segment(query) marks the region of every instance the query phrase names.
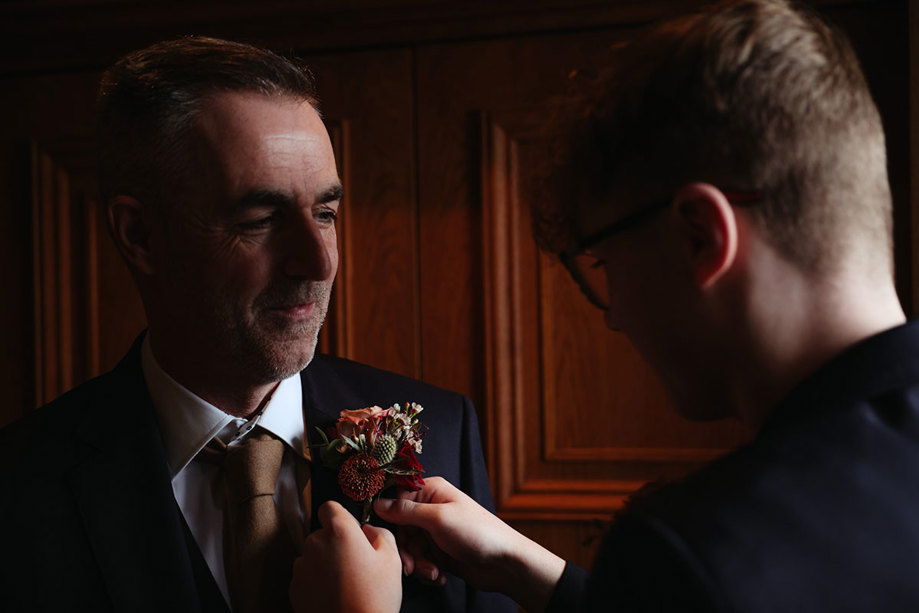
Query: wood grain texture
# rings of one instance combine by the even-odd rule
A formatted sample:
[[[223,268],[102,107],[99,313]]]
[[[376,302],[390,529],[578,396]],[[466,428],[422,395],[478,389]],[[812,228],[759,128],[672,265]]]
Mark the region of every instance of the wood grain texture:
[[[51,76],[4,79],[0,86],[5,94],[0,99],[0,115],[7,118],[0,134],[0,232],[0,260],[3,266],[3,288],[0,301],[0,381],[4,402],[0,404],[0,425],[13,421],[36,404],[35,281],[33,219],[40,211],[32,206],[35,184],[33,143],[42,142],[48,143],[84,139],[91,133],[93,94],[98,74],[77,73]],[[62,179],[69,173],[65,170]]]
[[[409,376],[420,376],[417,233],[417,208],[415,189],[411,56],[404,51],[338,54],[331,56],[305,57],[316,75],[322,110],[327,119],[341,126],[336,132],[341,143],[339,169],[345,188],[339,227],[340,268],[336,283],[343,294],[341,329],[346,341],[337,354]]]
[[[134,337],[143,329],[145,320],[142,307],[127,270],[107,236],[105,217],[97,195],[94,151],[90,139],[43,142],[33,144],[33,204],[35,215],[33,219],[35,332],[35,396],[37,404],[47,402],[76,385],[114,366]]]
[[[555,519],[603,519],[620,506],[626,496],[646,482],[691,470],[742,442],[731,424],[693,424],[673,415],[652,373],[623,336],[605,329],[600,311],[589,305],[557,261],[537,251],[530,235],[528,197],[538,191],[541,178],[533,169],[545,168],[550,142],[542,121],[547,110],[524,109],[485,114],[482,123],[482,160],[483,240],[485,248],[487,384],[490,412],[490,447],[493,451],[498,509],[504,517]]]
[[[337,275],[337,282],[333,284],[326,320],[321,329],[317,345],[317,351],[331,355],[346,356],[350,351],[350,342],[348,321],[349,309],[347,284],[341,281],[347,278],[348,261],[340,257]],[[336,119],[324,115],[324,122],[330,138],[339,175],[345,194],[349,192],[350,173],[344,163],[347,158],[349,138],[348,122],[344,119]],[[339,254],[347,251],[346,247],[348,242],[347,217],[345,217],[336,226]],[[342,206],[348,201],[343,199]]]
[[[502,230],[483,226],[494,221],[483,218],[482,203],[481,114],[507,108],[516,108],[534,100],[544,100],[563,91],[571,68],[581,67],[618,38],[614,32],[578,34],[427,46],[417,51],[419,195],[422,210],[420,244],[422,279],[422,345],[425,358],[425,379],[469,394],[484,415],[493,409],[485,393],[487,371],[485,337],[485,276],[492,273],[494,267],[484,261],[483,234]],[[444,353],[454,359],[437,358]]]

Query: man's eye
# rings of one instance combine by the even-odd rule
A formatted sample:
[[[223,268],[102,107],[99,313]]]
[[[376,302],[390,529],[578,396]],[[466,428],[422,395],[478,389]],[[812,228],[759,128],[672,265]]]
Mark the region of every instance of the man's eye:
[[[274,214],[251,220],[242,222],[238,224],[241,229],[249,231],[261,230],[270,227],[274,222],[275,218]]]
[[[317,221],[321,224],[330,226],[335,224],[338,218],[337,213],[333,210],[329,209],[325,209],[317,212],[316,217]]]

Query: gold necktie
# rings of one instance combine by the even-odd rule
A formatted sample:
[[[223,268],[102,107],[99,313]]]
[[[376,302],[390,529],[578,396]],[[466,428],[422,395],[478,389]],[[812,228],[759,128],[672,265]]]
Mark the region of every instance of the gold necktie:
[[[284,452],[284,444],[266,432],[251,435],[239,444],[227,447],[223,463],[223,471],[226,496],[226,509],[224,531],[224,560],[234,613],[271,613],[290,610],[288,590],[295,550],[274,501],[276,485]]]

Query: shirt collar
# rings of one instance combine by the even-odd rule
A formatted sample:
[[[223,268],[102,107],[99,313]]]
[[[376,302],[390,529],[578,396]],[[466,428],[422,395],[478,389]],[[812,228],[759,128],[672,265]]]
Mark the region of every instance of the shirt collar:
[[[199,397],[176,381],[161,368],[154,357],[147,334],[142,347],[142,368],[161,430],[172,477],[175,478],[213,437],[220,434],[222,438],[241,439],[257,425],[273,434],[302,456],[303,429],[301,382],[299,372],[281,381],[262,412],[248,420],[230,415]],[[233,440],[224,440],[229,444]]]
[[[875,397],[890,391],[919,383],[919,320],[914,320],[887,330],[865,339],[843,351],[808,377],[794,389],[786,397],[767,418],[760,430],[760,437],[805,418],[816,417],[822,412],[835,410],[861,400]]]

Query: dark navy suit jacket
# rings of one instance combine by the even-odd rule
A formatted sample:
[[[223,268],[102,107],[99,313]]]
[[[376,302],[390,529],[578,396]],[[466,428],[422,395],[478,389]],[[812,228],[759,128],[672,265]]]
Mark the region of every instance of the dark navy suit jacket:
[[[226,606],[183,519],[173,494],[163,443],[140,367],[139,341],[114,370],[80,386],[0,431],[0,587],[0,609],[12,611],[76,611],[161,612],[226,611]],[[420,458],[428,475],[444,476],[489,508],[493,507],[473,407],[467,398],[417,381],[344,360],[319,356],[301,373],[307,429],[334,421],[341,410],[411,401],[424,405],[423,421],[429,428]],[[423,586],[411,579],[405,579],[403,611],[516,611],[515,605],[502,596],[475,591],[453,576],[443,588]],[[314,505],[329,499],[343,500],[333,473],[315,467],[312,481]]]
[[[585,572],[570,565],[557,588],[550,611],[661,611],[890,613],[919,611],[919,323],[913,322],[877,335],[847,350],[802,383],[776,408],[753,442],[686,479],[639,500],[612,526],[585,584]]]

